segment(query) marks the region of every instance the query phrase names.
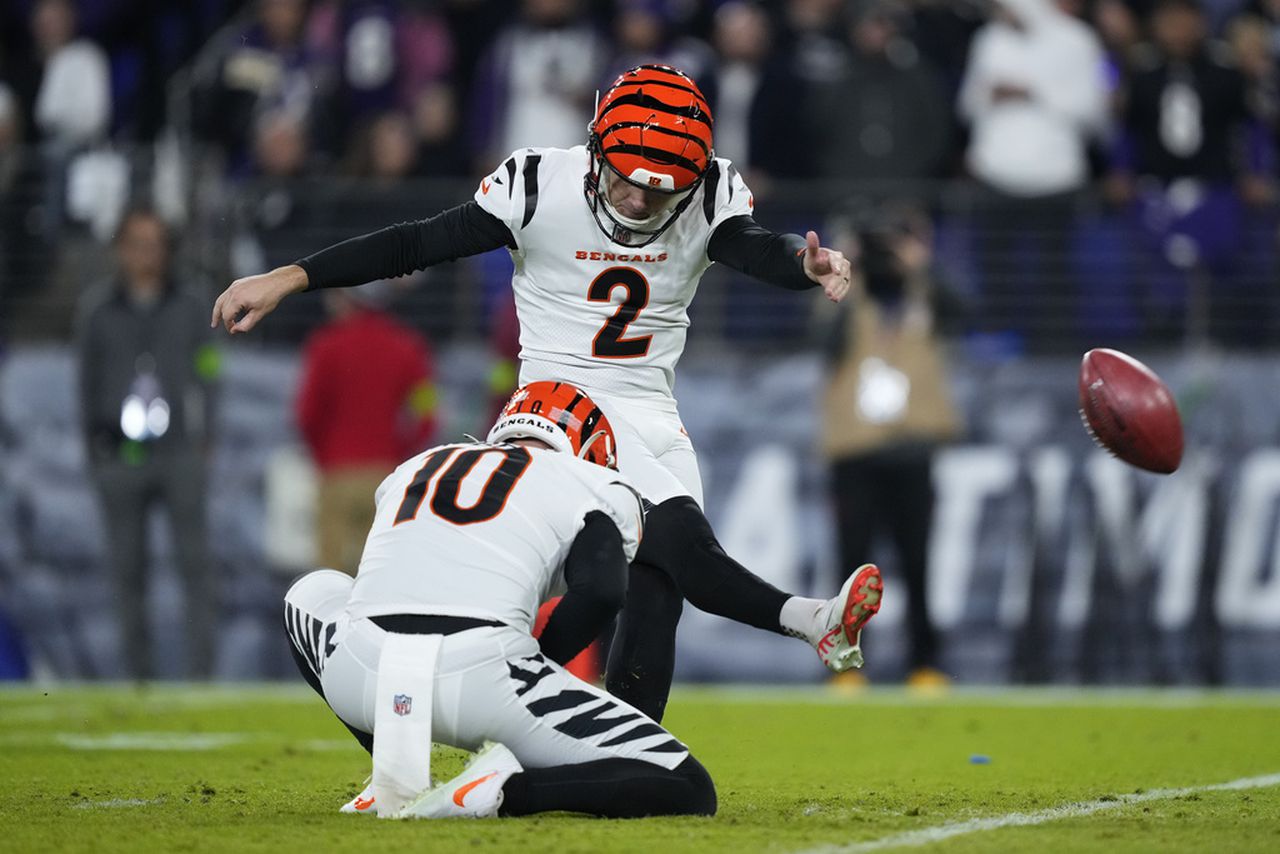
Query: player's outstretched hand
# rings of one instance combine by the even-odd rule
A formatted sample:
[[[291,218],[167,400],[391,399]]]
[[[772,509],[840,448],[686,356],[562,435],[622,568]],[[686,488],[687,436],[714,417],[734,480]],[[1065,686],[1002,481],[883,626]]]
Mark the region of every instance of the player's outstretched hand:
[[[247,332],[254,328],[261,319],[274,310],[281,300],[290,294],[304,290],[308,283],[306,271],[296,265],[287,265],[266,273],[237,279],[218,297],[213,308],[211,327],[215,327],[220,323],[232,334]]]
[[[806,237],[806,249],[803,261],[805,274],[822,287],[827,297],[834,302],[840,302],[847,293],[850,286],[851,264],[840,251],[822,247],[816,232],[808,231]]]

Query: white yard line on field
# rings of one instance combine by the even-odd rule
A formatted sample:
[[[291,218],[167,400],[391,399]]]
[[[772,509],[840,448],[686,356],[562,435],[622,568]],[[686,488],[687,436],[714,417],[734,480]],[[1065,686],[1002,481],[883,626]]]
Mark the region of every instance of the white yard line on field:
[[[164,803],[162,798],[154,799],[114,799],[99,801],[90,801],[80,802],[72,805],[73,809],[87,810],[96,809],[128,808],[154,805]]]
[[[279,734],[271,732],[229,732],[197,733],[162,731],[135,731],[94,733],[17,731],[19,732],[0,732],[0,747],[28,748],[49,745],[57,745],[71,750],[90,751],[106,750],[115,751],[211,751],[244,744],[253,743],[311,752],[359,751],[356,742],[348,738],[322,739],[308,739],[300,741],[281,740]]]
[[[155,751],[208,751],[242,743],[254,737],[247,733],[185,733],[163,732],[117,732],[97,735],[87,735],[67,733],[58,733],[54,739],[63,746],[76,750]]]
[[[60,733],[28,741],[51,741],[73,750],[156,751],[209,751],[254,742],[293,748],[309,752],[321,752],[358,750],[357,743],[350,739],[310,739],[299,742],[281,741],[275,733],[248,732],[189,733],[152,731],[148,732],[117,732],[96,734]],[[7,742],[0,736],[0,743]]]
[[[866,841],[808,849],[802,854],[854,854],[898,848],[925,846],[963,835],[1012,827],[1032,826],[1060,820],[1088,816],[1101,812],[1152,801],[1165,800],[1209,792],[1232,791],[1280,786],[1280,773],[1243,778],[1224,783],[1172,789],[1154,789],[1139,793],[1113,795],[1092,801],[1073,803],[1029,813],[1020,812],[950,823],[904,832]]]

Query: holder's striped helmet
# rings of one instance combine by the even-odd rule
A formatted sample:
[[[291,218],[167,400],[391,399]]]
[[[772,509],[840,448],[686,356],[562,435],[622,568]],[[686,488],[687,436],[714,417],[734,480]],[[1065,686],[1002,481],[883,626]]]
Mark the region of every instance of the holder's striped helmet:
[[[602,230],[614,241],[631,246],[642,246],[653,241],[675,221],[704,177],[714,156],[712,144],[712,117],[706,99],[694,81],[678,69],[662,65],[640,65],[621,74],[601,99],[589,129],[589,149],[593,164],[585,182],[588,201]],[[620,180],[662,197],[654,215],[642,220],[630,219],[620,214],[609,202],[609,181]]]
[[[550,444],[557,449],[602,466],[616,469],[616,440],[610,423],[602,411],[582,390],[571,384],[551,381],[537,381],[518,388],[504,407],[485,440],[492,444],[519,438],[534,438]]]

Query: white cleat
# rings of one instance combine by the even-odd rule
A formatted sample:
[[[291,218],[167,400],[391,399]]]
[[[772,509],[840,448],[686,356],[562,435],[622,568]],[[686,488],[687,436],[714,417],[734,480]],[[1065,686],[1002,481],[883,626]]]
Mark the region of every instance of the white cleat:
[[[879,570],[874,564],[864,564],[855,571],[842,587],[838,595],[827,602],[824,624],[827,629],[816,645],[817,652],[825,665],[834,672],[843,672],[851,668],[862,668],[864,660],[860,646],[860,634],[867,621],[879,611],[883,592],[883,581]]]
[[[429,789],[407,805],[397,814],[396,818],[481,818],[496,817],[503,800],[503,787],[509,777],[524,770],[510,749],[498,743],[486,742],[461,774],[451,780]]]
[[[364,788],[357,796],[340,808],[340,813],[349,814],[377,815],[377,809],[373,792],[372,777],[366,779]]]

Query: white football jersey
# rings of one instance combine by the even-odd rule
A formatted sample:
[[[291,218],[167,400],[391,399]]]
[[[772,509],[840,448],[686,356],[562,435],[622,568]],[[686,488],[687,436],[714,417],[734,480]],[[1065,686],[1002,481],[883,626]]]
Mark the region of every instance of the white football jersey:
[[[601,511],[611,518],[621,534],[628,563],[634,556],[641,532],[643,510],[637,493],[620,473],[557,451],[502,444],[467,443],[437,446],[403,463],[383,481],[375,493],[376,515],[367,540],[347,608],[352,618],[405,613],[478,617],[497,620],[524,631],[531,631],[539,604],[564,591],[563,564],[588,512]]]
[[[569,149],[527,148],[516,152],[480,183],[474,201],[509,227],[515,240],[513,288],[520,329],[521,385],[538,380],[568,381],[587,389],[628,396],[672,396],[675,366],[683,350],[689,321],[687,311],[702,275],[711,263],[706,250],[711,233],[728,218],[752,214],[753,198],[741,176],[727,160],[716,158],[682,214],[663,235],[646,247],[634,249],[614,243],[597,226],[582,190],[590,165],[585,145]]]

